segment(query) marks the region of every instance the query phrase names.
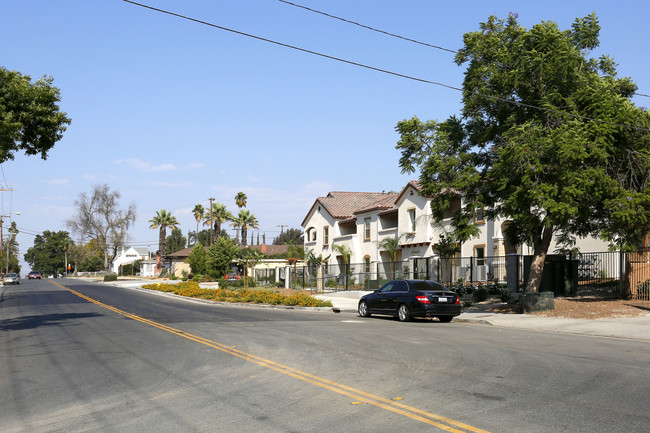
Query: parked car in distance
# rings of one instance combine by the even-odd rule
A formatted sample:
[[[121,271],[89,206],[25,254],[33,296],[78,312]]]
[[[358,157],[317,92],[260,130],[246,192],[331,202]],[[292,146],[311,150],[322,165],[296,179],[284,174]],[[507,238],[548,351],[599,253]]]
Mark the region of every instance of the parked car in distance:
[[[19,284],[20,280],[19,276],[15,273],[8,273],[4,275],[3,279],[3,283],[4,285],[13,284]]]
[[[42,277],[41,273],[37,271],[31,271],[28,275],[28,279],[41,279]]]
[[[461,308],[459,295],[441,284],[433,281],[419,280],[394,280],[387,283],[374,292],[363,296],[358,303],[358,314],[362,317],[369,317],[373,314],[397,316],[400,321],[408,321],[414,317],[436,317],[442,322],[449,322],[461,313]]]

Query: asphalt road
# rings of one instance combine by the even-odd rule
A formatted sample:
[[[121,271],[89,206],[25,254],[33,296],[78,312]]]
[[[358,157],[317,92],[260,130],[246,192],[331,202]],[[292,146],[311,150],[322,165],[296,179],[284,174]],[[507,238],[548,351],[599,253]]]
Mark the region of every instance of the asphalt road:
[[[446,324],[422,319],[407,323],[378,318],[361,319],[353,314],[234,306],[184,300],[157,294],[71,280],[23,280],[19,286],[0,286],[0,432],[127,432],[248,432],[450,431],[529,432],[647,432],[650,424],[650,346],[649,342],[526,331],[463,323]]]

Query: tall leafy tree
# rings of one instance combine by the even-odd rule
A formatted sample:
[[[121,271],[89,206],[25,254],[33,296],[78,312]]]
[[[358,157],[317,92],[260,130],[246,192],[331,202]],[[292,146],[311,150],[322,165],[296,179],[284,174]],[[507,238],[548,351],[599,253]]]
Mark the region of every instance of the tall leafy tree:
[[[124,210],[119,208],[120,192],[111,190],[107,184],[95,186],[90,196],[85,193],[80,194],[79,199],[74,202],[76,209],[76,214],[65,222],[68,227],[83,239],[93,239],[97,246],[104,254],[104,269],[108,271],[110,264],[115,258],[120,248],[126,245],[128,238],[128,230],[136,220],[136,207],[133,202]]]
[[[248,229],[252,228],[259,229],[259,223],[257,219],[254,214],[250,213],[250,211],[242,209],[239,213],[237,218],[233,221],[237,226],[241,228],[241,243],[243,246],[247,246],[247,233]]]
[[[288,230],[284,231],[277,237],[273,239],[272,244],[275,245],[285,245],[292,241],[300,244],[304,244],[303,230],[294,228],[289,228]]]
[[[0,268],[4,273],[5,269],[8,272],[20,273],[21,266],[19,264],[18,257],[18,244],[16,240],[16,235],[19,233],[15,221],[12,221],[8,231],[8,236],[3,241],[3,245],[0,245],[0,257],[2,257],[2,261],[0,264]]]
[[[28,155],[40,155],[42,159],[46,159],[49,151],[62,137],[67,125],[71,122],[67,115],[59,110],[60,90],[52,85],[53,78],[45,76],[33,83],[29,76],[0,67],[0,163],[13,159],[15,152],[22,150]]]
[[[640,237],[650,224],[650,115],[630,100],[637,88],[630,78],[617,78],[615,62],[607,56],[587,58],[589,51],[599,45],[599,24],[594,14],[574,21],[571,30],[560,30],[554,22],[542,22],[528,30],[520,26],[513,15],[504,20],[492,16],[475,32],[464,34],[464,45],[455,58],[457,65],[467,65],[463,86],[462,118],[451,117],[443,122],[423,122],[415,117],[398,123],[396,128],[401,137],[396,147],[402,151],[400,163],[403,172],[419,171],[424,194],[432,198],[432,214],[440,221],[451,202],[461,193],[465,204],[454,216],[453,224],[459,239],[472,235],[471,218],[477,207],[484,207],[488,217],[510,220],[505,235],[512,244],[525,243],[533,246],[534,254],[526,292],[538,292],[548,249],[554,236],[563,244],[573,244],[576,236],[597,235],[623,248],[638,245]]]
[[[45,231],[41,234],[35,236],[33,247],[29,248],[24,256],[25,261],[29,264],[32,270],[36,270],[46,275],[56,275],[64,272],[65,262],[65,249],[70,241],[69,233],[65,231],[51,232],[53,231]]]
[[[178,228],[179,224],[175,216],[174,217],[171,213],[164,209],[160,209],[162,210],[157,211],[155,216],[149,220],[151,230],[152,229],[159,229],[159,249],[163,257],[167,254],[166,247],[166,232],[168,227],[173,229]]]
[[[166,238],[166,245],[167,253],[171,254],[186,248],[187,244],[187,237],[183,236],[182,231],[178,228],[172,228],[171,235]]]

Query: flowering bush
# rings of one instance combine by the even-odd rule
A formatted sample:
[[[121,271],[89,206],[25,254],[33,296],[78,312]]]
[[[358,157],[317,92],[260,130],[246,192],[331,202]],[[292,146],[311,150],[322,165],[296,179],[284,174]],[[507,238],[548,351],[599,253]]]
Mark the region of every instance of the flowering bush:
[[[225,302],[251,303],[311,307],[332,307],[331,301],[323,301],[303,293],[297,293],[286,295],[274,290],[233,289],[225,288],[221,288],[217,290],[200,288],[198,283],[194,281],[188,281],[177,284],[169,284],[161,283],[144,285],[143,288],[165,292],[173,293],[181,296],[194,297]]]

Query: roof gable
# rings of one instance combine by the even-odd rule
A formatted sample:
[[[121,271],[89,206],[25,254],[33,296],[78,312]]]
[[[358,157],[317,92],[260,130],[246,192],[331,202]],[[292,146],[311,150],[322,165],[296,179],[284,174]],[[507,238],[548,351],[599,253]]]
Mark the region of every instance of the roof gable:
[[[393,208],[398,195],[397,193],[352,192],[333,191],[328,193],[326,197],[319,197],[314,204],[302,224],[304,226],[307,220],[312,213],[316,205],[319,204],[335,219],[340,220],[345,220],[353,217],[358,214],[378,210],[384,211]]]

